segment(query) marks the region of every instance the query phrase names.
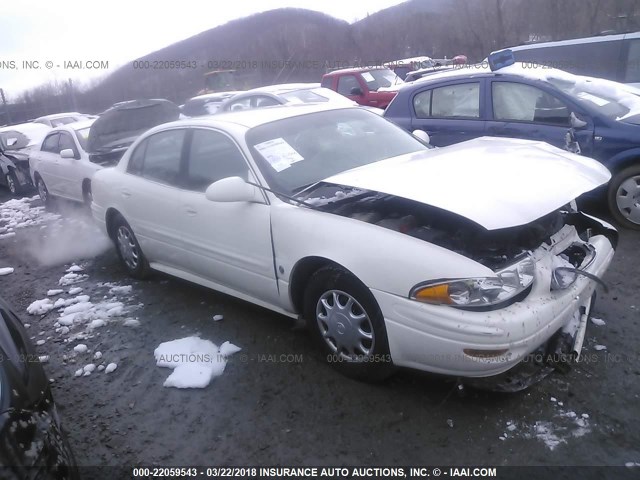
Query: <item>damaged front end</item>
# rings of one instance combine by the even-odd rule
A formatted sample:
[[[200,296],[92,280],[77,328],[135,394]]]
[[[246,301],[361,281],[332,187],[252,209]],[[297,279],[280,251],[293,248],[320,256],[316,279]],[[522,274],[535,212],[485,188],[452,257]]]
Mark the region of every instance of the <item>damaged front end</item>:
[[[540,331],[539,339],[527,348],[521,345],[516,348],[511,340],[505,340],[499,347],[482,349],[463,348],[464,357],[469,361],[496,365],[500,357],[510,355],[508,370],[485,377],[465,377],[463,383],[480,388],[511,392],[525,389],[554,371],[567,372],[579,356],[595,294],[595,284],[603,281],[589,268],[596,263],[597,254],[610,255],[617,245],[618,233],[612,226],[577,210],[574,201],[527,224],[491,230],[455,213],[401,197],[332,184],[318,185],[306,200],[322,211],[362,221],[395,231],[442,247],[480,263],[495,272],[495,278],[479,279],[448,279],[431,281],[415,286],[409,297],[433,305],[443,305],[458,310],[472,312],[482,319],[483,312],[496,312],[518,302],[525,302],[529,305],[555,304],[567,306],[562,318],[546,318],[548,328]],[[430,289],[428,295],[420,299],[419,294]],[[586,278],[591,282],[587,285],[581,279]]]

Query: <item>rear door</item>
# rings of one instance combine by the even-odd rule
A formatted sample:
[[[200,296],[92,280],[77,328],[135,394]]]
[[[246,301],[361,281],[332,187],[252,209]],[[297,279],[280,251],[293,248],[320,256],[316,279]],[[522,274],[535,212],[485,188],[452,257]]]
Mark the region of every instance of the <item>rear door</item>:
[[[474,79],[454,82],[441,86],[426,86],[422,89],[416,90],[409,100],[409,108],[411,115],[411,130],[419,129],[429,133],[432,145],[439,146],[445,146],[485,135],[483,91],[484,83],[483,79]]]
[[[38,173],[42,178],[50,193],[54,195],[61,195],[61,188],[58,175],[59,145],[60,132],[55,132],[46,136],[39,151],[32,153],[37,160],[34,164],[34,173]]]
[[[255,181],[245,158],[237,144],[223,132],[211,129],[193,128],[186,157],[184,192],[177,205],[179,218],[178,223],[183,234],[190,270],[195,274],[221,285],[270,303],[277,303],[278,297],[273,255],[270,222],[270,208],[265,199],[265,203],[233,202],[214,202],[206,199],[204,192],[209,185],[220,179],[235,176]]]
[[[571,127],[570,118],[572,107],[563,99],[551,92],[529,84],[511,81],[491,80],[490,108],[492,117],[487,123],[487,135],[491,136],[508,137],[543,141],[560,148],[566,148],[566,135]],[[592,151],[593,139],[593,127],[589,119],[584,118],[589,122],[587,126],[576,131],[582,152],[587,155]]]
[[[183,128],[176,128],[156,133],[148,137],[135,148],[127,166],[127,175],[123,175],[121,184],[115,187],[120,198],[119,206],[123,215],[132,228],[145,254],[150,262],[156,262],[180,269],[184,268],[185,256],[180,220],[179,206],[183,199],[181,163],[187,129]]]

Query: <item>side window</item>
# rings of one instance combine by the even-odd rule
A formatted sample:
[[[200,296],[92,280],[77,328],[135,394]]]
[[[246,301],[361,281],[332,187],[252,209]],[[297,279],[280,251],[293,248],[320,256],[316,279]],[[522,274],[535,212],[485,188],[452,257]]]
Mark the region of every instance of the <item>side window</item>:
[[[625,72],[625,83],[640,83],[640,39],[629,40],[629,49],[626,67]]]
[[[264,96],[260,96],[255,98],[255,107],[258,108],[272,106],[279,105],[280,103],[273,99],[274,98]]]
[[[230,102],[228,109],[229,111],[233,111],[246,110],[251,108],[251,98],[247,97],[231,103]]]
[[[507,82],[492,82],[492,90],[494,119],[502,121],[521,121],[566,126],[570,124],[568,107],[555,97],[538,88],[529,85]]]
[[[149,140],[145,139],[136,147],[131,156],[128,163],[127,168],[127,172],[136,175],[141,175],[144,161],[144,158],[148,141]]]
[[[74,142],[70,135],[66,133],[62,133],[60,134],[59,143],[59,151],[61,151],[65,149],[69,149],[73,150],[74,154],[75,154],[77,150]]]
[[[427,118],[431,116],[431,103],[432,91],[428,90],[419,93],[414,96],[413,102],[416,118]]]
[[[41,150],[44,151],[54,153],[59,153],[60,150],[58,145],[59,143],[59,133],[55,133],[46,137],[46,138],[42,145]]]
[[[186,130],[180,129],[178,130],[171,130],[155,134],[148,138],[142,168],[142,176],[151,180],[166,184],[175,186],[180,184],[180,168],[182,147]]]
[[[346,75],[338,77],[338,85],[337,90],[339,94],[346,95],[352,95],[351,92],[353,88],[361,88],[361,87],[357,79],[354,75]]]
[[[431,116],[441,118],[453,117],[458,118],[479,118],[480,92],[480,86],[478,82],[452,85],[433,89],[431,101]]]
[[[331,89],[332,83],[332,77],[326,77],[322,79],[321,83],[321,87],[323,87]]]
[[[195,191],[204,192],[211,183],[227,177],[238,176],[247,180],[249,170],[246,162],[241,152],[234,142],[222,133],[209,130],[197,129],[193,133],[188,159],[185,187]]]

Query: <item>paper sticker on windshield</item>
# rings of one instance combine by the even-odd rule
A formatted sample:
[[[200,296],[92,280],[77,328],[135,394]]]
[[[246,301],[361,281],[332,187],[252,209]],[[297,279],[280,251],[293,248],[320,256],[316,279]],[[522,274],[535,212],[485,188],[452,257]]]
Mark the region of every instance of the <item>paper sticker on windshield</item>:
[[[586,92],[581,92],[577,94],[577,96],[585,100],[591,101],[593,103],[599,106],[604,106],[606,105],[610,102],[606,100]]]
[[[255,145],[255,147],[270,165],[278,172],[289,168],[292,164],[305,159],[295,150],[295,149],[282,138],[278,138]]]
[[[371,82],[375,80],[373,76],[370,72],[364,72],[361,74],[367,83]]]

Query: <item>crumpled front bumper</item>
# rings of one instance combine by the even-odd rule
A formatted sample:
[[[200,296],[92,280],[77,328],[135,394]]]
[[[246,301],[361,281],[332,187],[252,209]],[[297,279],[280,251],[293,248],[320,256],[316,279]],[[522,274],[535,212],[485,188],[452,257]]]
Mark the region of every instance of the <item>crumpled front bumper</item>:
[[[580,349],[586,328],[586,321],[597,282],[585,276],[579,276],[570,287],[560,290],[551,290],[552,257],[561,253],[573,243],[581,241],[575,228],[566,226],[554,238],[551,246],[544,245],[532,253],[536,261],[535,280],[530,292],[523,300],[496,310],[479,312],[426,304],[380,291],[373,291],[384,315],[391,356],[396,365],[452,376],[478,378],[496,376],[511,369],[525,360],[533,352],[542,348],[546,351],[549,340],[560,332],[572,339],[572,348]],[[585,224],[594,226],[589,242],[596,254],[584,271],[600,279],[613,259],[616,236],[613,227],[592,217],[584,216]],[[502,355],[483,358],[465,354],[464,350],[506,350]]]

